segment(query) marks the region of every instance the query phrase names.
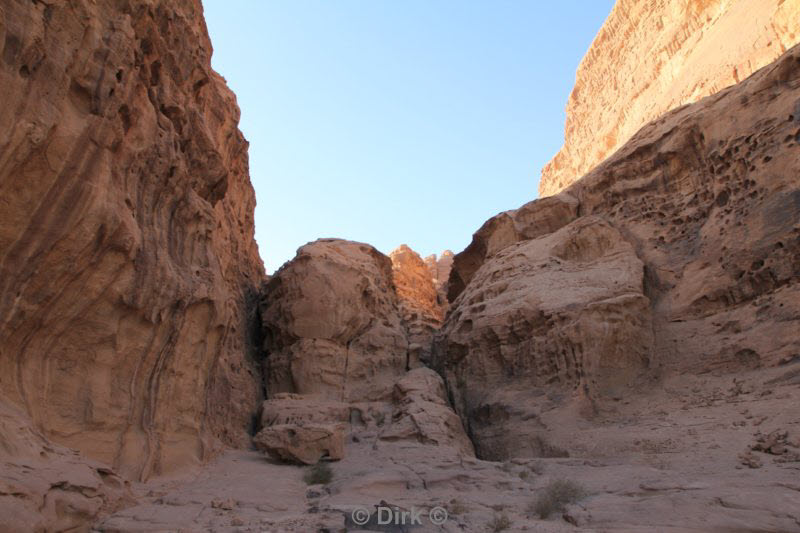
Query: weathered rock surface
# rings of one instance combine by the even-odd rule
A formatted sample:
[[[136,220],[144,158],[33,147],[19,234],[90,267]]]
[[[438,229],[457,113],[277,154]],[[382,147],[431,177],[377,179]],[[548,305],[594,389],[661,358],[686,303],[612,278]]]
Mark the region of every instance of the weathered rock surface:
[[[448,282],[448,299],[452,303],[462,291],[485,260],[508,246],[521,240],[532,239],[555,231],[577,218],[578,202],[571,194],[564,193],[553,197],[544,198],[532,201],[515,210],[506,211],[491,218],[474,234],[471,243],[465,250],[454,256]]]
[[[707,1],[657,0],[645,2],[634,0],[619,0],[597,35],[577,71],[575,85],[568,100],[564,147],[543,169],[539,189],[540,197],[556,194],[577,180],[623,145],[639,128],[673,108],[696,101],[744,79],[752,73],[771,62],[800,40],[800,3],[795,0],[713,0]]]
[[[278,393],[273,395],[262,404],[260,420],[261,427],[268,427],[274,425],[304,423],[332,423],[349,421],[350,415],[350,409],[349,404],[332,400],[326,400],[315,397],[289,393]]]
[[[300,248],[296,257],[277,272],[266,286],[262,297],[261,312],[265,337],[267,391],[269,395],[282,392],[293,392],[347,402],[386,400],[390,399],[394,381],[407,370],[408,343],[392,281],[392,267],[390,259],[369,245],[334,239],[322,239]]]
[[[265,335],[267,401],[262,405],[261,430],[254,440],[259,449],[280,459],[311,464],[322,458],[342,459],[344,439],[355,442],[407,443],[440,447],[441,453],[472,456],[474,452],[459,418],[448,404],[442,379],[430,369],[419,367],[416,357],[423,348],[429,353],[433,334],[442,317],[430,271],[416,253],[404,246],[394,252],[391,259],[366,244],[334,239],[322,239],[302,247],[295,258],[282,267],[266,286],[260,306]]]
[[[345,458],[330,464],[334,477],[328,486],[308,488],[302,480],[305,469],[266,461],[258,453],[235,450],[221,456],[199,474],[169,485],[150,485],[136,506],[121,510],[97,525],[102,531],[241,531],[342,531],[357,507],[374,512],[382,500],[401,507],[421,509],[422,524],[411,531],[492,532],[495,517],[508,517],[509,531],[571,532],[630,531],[705,532],[709,531],[800,532],[800,484],[797,479],[798,462],[782,462],[786,456],[753,451],[763,465],[759,468],[738,468],[737,454],[749,449],[759,432],[769,434],[779,428],[793,440],[800,438],[800,423],[792,407],[800,401],[800,386],[790,383],[793,366],[740,373],[736,378],[746,392],[737,393],[731,375],[674,376],[643,394],[616,402],[617,410],[589,423],[555,408],[542,413],[542,422],[549,427],[552,440],[569,444],[572,457],[519,458],[498,463],[452,454],[448,448],[407,441],[386,442],[376,434],[346,443]],[[586,489],[586,498],[543,521],[531,508],[552,480],[572,480]],[[430,522],[427,511],[441,505],[449,517],[441,527]]]
[[[261,429],[253,440],[255,447],[269,456],[283,461],[307,464],[314,464],[323,459],[338,460],[343,457],[345,440],[347,433],[346,423],[350,421],[350,407],[344,403],[291,393],[278,393],[262,404]]]
[[[253,237],[254,194],[248,178],[247,143],[237,128],[239,113],[234,96],[210,66],[211,50],[199,0],[177,3],[156,1],[38,2],[11,0],[0,5],[0,93],[4,96],[0,116],[0,392],[30,415],[34,425],[49,438],[112,466],[123,474],[137,479],[195,464],[209,458],[220,443],[247,445],[249,420],[261,400],[258,368],[250,357],[253,299],[264,272]]]
[[[415,440],[422,443],[449,447],[466,456],[474,456],[474,450],[471,442],[465,434],[461,420],[450,407],[442,378],[432,369],[422,367],[411,370],[395,385],[394,398],[395,407],[390,426],[380,433],[380,439],[387,441]]]
[[[536,432],[552,434],[552,427],[541,422],[541,414],[550,409],[586,419],[603,413],[614,399],[625,398],[640,377],[743,371],[786,364],[800,359],[800,210],[800,47],[794,47],[775,63],[730,89],[672,112],[645,127],[614,155],[560,195],[526,204],[527,218],[534,221],[539,210],[556,223],[532,225],[540,231],[526,235],[521,231],[520,209],[491,218],[476,234],[470,247],[456,257],[450,283],[451,295],[461,282],[466,286],[455,298],[434,355],[481,457],[497,458],[546,454]],[[573,198],[573,203],[557,217],[550,216],[559,198]],[[555,445],[570,452],[568,441]]]
[[[409,367],[414,367],[430,359],[430,348],[434,332],[440,328],[445,315],[445,308],[440,299],[438,289],[430,267],[422,260],[420,256],[406,245],[402,245],[390,253],[392,264],[392,279],[398,299],[402,318],[407,331],[409,346]]]
[[[585,216],[549,235],[511,245],[494,255],[479,269],[458,299],[441,335],[446,340],[440,351],[445,355],[435,363],[444,372],[480,456],[497,461],[512,456],[540,456],[549,454],[542,447],[544,427],[537,418],[545,402],[543,392],[557,385],[564,391],[580,396],[585,403],[598,396],[622,396],[649,365],[653,341],[649,299],[643,294],[644,267],[630,243],[601,217]]]
[[[0,401],[0,531],[13,533],[80,530],[104,512],[112,512],[134,501],[128,483],[103,464],[80,456],[78,452],[51,443],[32,427],[28,418],[22,410]]]
[[[280,424],[263,428],[253,439],[255,447],[273,458],[289,462],[297,462],[309,465],[314,464],[323,459],[338,460],[343,459],[346,427],[342,424],[318,424],[303,422],[299,424]]]
[[[452,267],[454,255],[451,250],[444,250],[438,257],[434,254],[424,258],[424,261],[430,272],[435,286],[440,304],[446,307],[448,303],[447,296],[447,285]]]

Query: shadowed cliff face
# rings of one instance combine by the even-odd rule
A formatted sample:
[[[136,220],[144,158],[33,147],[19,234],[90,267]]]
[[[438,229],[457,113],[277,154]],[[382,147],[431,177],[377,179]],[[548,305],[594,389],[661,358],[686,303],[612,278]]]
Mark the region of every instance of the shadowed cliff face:
[[[539,192],[541,196],[553,195],[569,186],[618,149],[646,123],[683,104],[691,103],[741,81],[761,67],[767,65],[800,40],[800,3],[791,0],[701,1],[671,0],[619,0],[597,35],[577,71],[575,85],[568,99],[564,146],[542,170]]]
[[[211,50],[199,2],[117,1],[47,3],[12,0],[0,6],[0,86],[4,102],[0,109],[0,393],[26,411],[35,425],[55,441],[80,450],[138,479],[207,459],[219,442],[246,444],[248,422],[260,399],[260,373],[249,355],[254,294],[264,275],[253,237],[254,194],[248,178],[247,143],[237,128],[239,112],[233,95],[210,66]]]

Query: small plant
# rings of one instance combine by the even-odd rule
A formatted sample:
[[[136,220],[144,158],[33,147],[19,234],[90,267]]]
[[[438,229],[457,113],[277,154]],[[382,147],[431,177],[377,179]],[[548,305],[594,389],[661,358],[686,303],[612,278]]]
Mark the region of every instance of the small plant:
[[[545,468],[543,462],[539,460],[529,462],[528,468],[531,472],[537,475],[543,475]]]
[[[448,512],[450,515],[457,516],[463,514],[468,510],[464,503],[461,500],[453,498],[450,502],[447,507]]]
[[[333,471],[327,463],[319,462],[307,469],[302,479],[309,485],[323,484],[324,485],[330,483],[333,478]]]
[[[563,512],[566,505],[577,502],[586,496],[587,492],[583,486],[571,480],[553,480],[547,486],[543,488],[530,510],[536,513],[540,518],[545,519],[555,512]]]
[[[540,457],[551,458],[569,457],[569,452],[551,443],[541,436],[537,435],[533,440],[532,448],[537,451]]]
[[[494,532],[498,532],[506,530],[511,526],[511,521],[505,513],[495,514],[493,518],[487,525],[489,530]]]
[[[520,479],[525,480],[530,476],[530,472],[527,470],[523,470],[521,471],[520,471],[518,475],[519,475]]]

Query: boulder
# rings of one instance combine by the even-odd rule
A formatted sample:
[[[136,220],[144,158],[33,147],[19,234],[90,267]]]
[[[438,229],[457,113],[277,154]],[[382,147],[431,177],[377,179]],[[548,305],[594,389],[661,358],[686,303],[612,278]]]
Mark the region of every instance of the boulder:
[[[390,398],[394,380],[405,372],[408,361],[408,342],[392,280],[392,261],[369,245],[336,239],[322,239],[301,247],[296,257],[281,268],[265,287],[261,302],[261,315],[265,334],[266,382],[268,393],[290,392],[316,395],[338,401],[372,401]]]
[[[394,410],[391,423],[385,430],[381,432],[379,438],[385,441],[414,441],[426,444],[452,448],[457,453],[468,456],[474,456],[474,449],[464,430],[461,420],[449,405],[443,380],[436,372],[429,368],[421,367],[410,371],[396,383],[394,391]]]
[[[593,398],[625,395],[625,390],[641,378],[649,365],[653,342],[649,301],[643,292],[643,264],[632,247],[619,232],[599,217],[584,217],[547,236],[510,245],[485,262],[456,301],[436,347],[435,366],[444,373],[457,408],[465,422],[480,457],[498,460],[509,456],[546,455],[540,434],[545,429],[538,419],[548,391],[591,404]]]
[[[339,460],[344,457],[344,444],[347,427],[343,424],[324,424],[306,423],[302,425],[294,424],[277,424],[264,428],[254,437],[253,441],[257,449],[278,460],[314,465],[322,459]]]

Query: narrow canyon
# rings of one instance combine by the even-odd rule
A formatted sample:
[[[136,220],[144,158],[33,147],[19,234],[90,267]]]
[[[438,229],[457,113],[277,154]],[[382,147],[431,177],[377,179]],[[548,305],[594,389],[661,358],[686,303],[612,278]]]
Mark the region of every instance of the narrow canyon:
[[[800,0],[619,0],[581,63],[569,101],[564,147],[543,170],[539,198],[486,220],[463,251],[424,258],[403,244],[387,256],[369,244],[328,238],[306,244],[272,276],[266,275],[254,238],[255,198],[236,98],[210,64],[212,49],[199,0],[4,1],[0,5],[0,452],[0,532],[347,531],[596,531],[743,532],[800,531],[800,128]]]

